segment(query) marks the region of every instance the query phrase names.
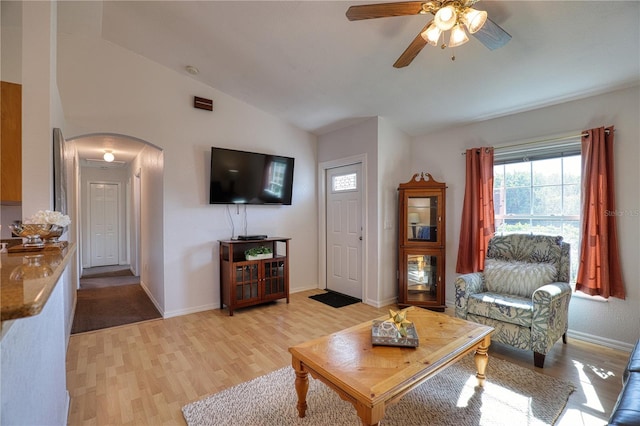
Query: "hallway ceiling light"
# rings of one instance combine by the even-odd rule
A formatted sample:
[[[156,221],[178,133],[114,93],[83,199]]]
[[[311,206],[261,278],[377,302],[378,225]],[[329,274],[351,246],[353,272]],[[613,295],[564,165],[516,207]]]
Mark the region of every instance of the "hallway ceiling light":
[[[115,158],[114,154],[110,151],[112,150],[106,150],[103,156],[104,161],[109,162],[113,162]]]

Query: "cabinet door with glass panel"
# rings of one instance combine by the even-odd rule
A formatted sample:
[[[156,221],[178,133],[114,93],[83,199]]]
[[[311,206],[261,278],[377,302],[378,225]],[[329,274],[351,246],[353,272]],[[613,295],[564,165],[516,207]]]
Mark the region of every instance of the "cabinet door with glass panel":
[[[435,180],[427,173],[418,173],[408,182],[399,185],[399,196],[398,269],[399,290],[398,301],[400,305],[417,305],[444,311],[445,240],[446,219],[445,214],[445,200],[446,184]]]
[[[404,228],[405,238],[404,237],[405,244],[416,244],[421,245],[428,244],[431,246],[440,246],[444,244],[443,239],[443,230],[440,226],[442,222],[442,210],[443,205],[442,192],[437,190],[404,190],[404,196],[406,205],[405,224]]]
[[[438,249],[434,250],[413,249],[408,248],[401,250],[400,267],[400,290],[399,305],[414,305],[430,307],[437,309],[443,308],[444,292],[443,278],[444,274],[444,252]]]

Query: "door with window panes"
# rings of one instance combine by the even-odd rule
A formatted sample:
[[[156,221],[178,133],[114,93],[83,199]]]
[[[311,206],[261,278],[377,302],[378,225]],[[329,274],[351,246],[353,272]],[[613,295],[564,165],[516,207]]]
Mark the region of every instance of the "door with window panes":
[[[363,296],[362,285],[362,238],[363,234],[362,219],[362,164],[356,164],[329,169],[326,172],[326,216],[327,266],[326,275],[327,279],[326,288],[361,300]]]

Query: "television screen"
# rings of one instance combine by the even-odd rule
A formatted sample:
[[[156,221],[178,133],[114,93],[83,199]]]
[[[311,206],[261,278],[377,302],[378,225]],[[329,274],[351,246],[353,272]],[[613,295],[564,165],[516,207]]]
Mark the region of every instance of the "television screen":
[[[210,204],[279,204],[290,205],[292,201],[294,158],[282,156],[211,147]]]

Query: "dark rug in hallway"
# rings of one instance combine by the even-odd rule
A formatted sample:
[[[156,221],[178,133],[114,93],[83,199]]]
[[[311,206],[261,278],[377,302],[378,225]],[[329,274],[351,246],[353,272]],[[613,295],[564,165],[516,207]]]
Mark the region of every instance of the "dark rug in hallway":
[[[140,284],[128,284],[115,286],[83,289],[79,289],[77,293],[77,304],[71,334],[101,329],[132,323],[153,319],[161,318],[160,314],[145,292]]]
[[[328,291],[327,293],[309,296],[310,298],[335,308],[338,308],[361,302],[361,299],[359,299],[336,292],[332,291]]]
[[[129,268],[112,269],[112,267],[97,267],[85,269],[81,278],[80,279],[80,289],[87,289],[105,287],[127,285],[140,283],[140,277],[134,276]]]
[[[120,269],[109,271],[110,270],[104,271],[99,269],[101,268],[87,268],[82,275],[82,279],[86,278],[109,277],[114,277],[133,276],[130,269],[124,268],[125,269]],[[94,272],[94,270],[99,270],[98,272]]]

